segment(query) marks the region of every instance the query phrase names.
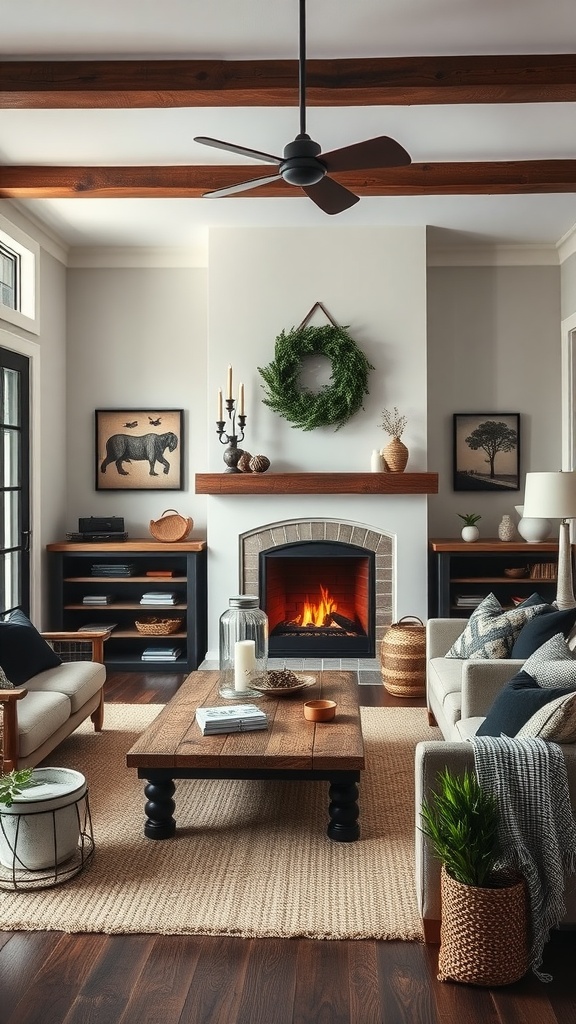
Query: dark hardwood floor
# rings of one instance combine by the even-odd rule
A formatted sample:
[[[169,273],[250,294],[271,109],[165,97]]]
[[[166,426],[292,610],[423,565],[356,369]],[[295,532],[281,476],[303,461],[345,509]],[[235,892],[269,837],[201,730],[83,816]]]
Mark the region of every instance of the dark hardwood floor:
[[[553,981],[545,985],[531,975],[512,986],[490,989],[436,982],[437,948],[418,943],[362,941],[320,941],[305,939],[241,939],[236,937],[74,934],[55,932],[0,932],[0,1024],[267,1024],[576,1024],[576,986],[574,980],[576,932],[554,934],[547,947],[545,966],[553,975]],[[107,701],[163,703],[171,697],[184,677],[175,675],[110,674],[106,689]],[[379,685],[362,685],[361,703],[371,706],[419,705],[421,701],[395,699]]]

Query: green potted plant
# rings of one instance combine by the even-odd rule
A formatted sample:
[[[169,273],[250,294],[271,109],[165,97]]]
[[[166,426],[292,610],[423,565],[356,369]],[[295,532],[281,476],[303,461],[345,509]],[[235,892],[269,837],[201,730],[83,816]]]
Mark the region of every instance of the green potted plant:
[[[482,788],[474,772],[465,771],[461,776],[447,768],[438,774],[438,788],[421,805],[421,828],[442,865],[441,880],[442,919],[438,979],[459,981],[482,985],[501,985],[513,983],[523,977],[529,966],[529,932],[527,899],[524,879],[499,872],[497,866],[500,852],[498,834],[500,813],[496,797]]]
[[[476,523],[482,518],[480,514],[457,514],[460,519],[464,521],[464,526],[461,531],[462,539],[467,542],[475,542],[479,537],[479,530]]]

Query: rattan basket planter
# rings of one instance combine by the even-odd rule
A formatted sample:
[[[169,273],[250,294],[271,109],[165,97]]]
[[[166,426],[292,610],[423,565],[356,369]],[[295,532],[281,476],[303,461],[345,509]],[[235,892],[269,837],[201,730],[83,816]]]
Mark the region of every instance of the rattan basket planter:
[[[138,632],[144,635],[164,636],[169,635],[178,631],[182,628],[183,621],[182,617],[174,618],[160,618],[152,617],[144,620],[135,620],[135,626]]]
[[[441,878],[442,921],[438,981],[450,980],[483,986],[498,986],[512,984],[524,976],[529,969],[529,916],[526,886],[523,878],[517,878],[499,888],[484,888],[465,885],[452,878],[443,865]]]
[[[168,509],[163,512],[161,517],[157,520],[151,520],[149,528],[153,538],[158,541],[168,543],[175,543],[184,541],[189,535],[192,530],[194,524],[191,518],[182,516],[175,509]]]
[[[380,656],[382,677],[385,688],[393,695],[413,697],[422,695],[425,691],[426,653],[426,642],[425,627],[418,617],[406,616],[391,625],[381,643]]]

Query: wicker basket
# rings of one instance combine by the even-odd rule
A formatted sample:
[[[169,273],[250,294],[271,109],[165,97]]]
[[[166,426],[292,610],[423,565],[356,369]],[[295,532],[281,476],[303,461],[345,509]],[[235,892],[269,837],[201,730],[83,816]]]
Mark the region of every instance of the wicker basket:
[[[176,632],[182,627],[183,621],[182,617],[176,618],[160,618],[152,617],[145,620],[135,620],[135,626],[139,633],[146,635],[165,636]]]
[[[382,641],[380,651],[381,669],[384,687],[393,695],[412,697],[423,695],[425,691],[426,653],[426,644],[425,627],[418,617],[406,616],[391,625]]]
[[[442,866],[441,879],[442,907],[441,941],[438,965],[438,981],[448,980],[486,986],[511,985],[525,975],[529,967],[529,918],[525,879],[516,879],[501,888],[484,888],[465,885],[452,878]]]
[[[151,534],[154,539],[161,542],[172,543],[184,541],[190,533],[193,527],[193,520],[180,515],[175,509],[168,509],[163,512],[161,517],[157,521],[151,520],[149,528]]]

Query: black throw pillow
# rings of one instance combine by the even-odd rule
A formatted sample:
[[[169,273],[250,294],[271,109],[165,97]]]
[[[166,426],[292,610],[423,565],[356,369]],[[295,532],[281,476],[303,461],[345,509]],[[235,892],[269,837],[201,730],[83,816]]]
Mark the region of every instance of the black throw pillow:
[[[576,692],[574,687],[541,688],[533,677],[521,669],[496,697],[484,721],[477,730],[477,736],[499,736],[503,734],[513,738],[537,710],[558,697]]]
[[[10,613],[9,618],[0,622],[0,665],[14,686],[24,685],[28,680],[40,672],[61,665],[62,661],[21,610],[17,609]]]
[[[521,630],[512,648],[511,658],[526,660],[548,640],[560,632],[567,637],[576,622],[576,607],[558,611],[551,606],[538,616],[528,621]]]

